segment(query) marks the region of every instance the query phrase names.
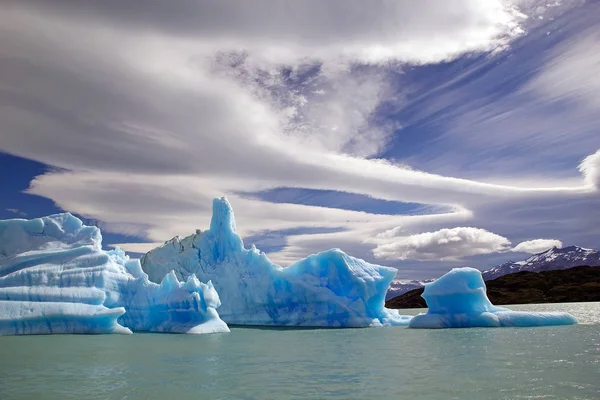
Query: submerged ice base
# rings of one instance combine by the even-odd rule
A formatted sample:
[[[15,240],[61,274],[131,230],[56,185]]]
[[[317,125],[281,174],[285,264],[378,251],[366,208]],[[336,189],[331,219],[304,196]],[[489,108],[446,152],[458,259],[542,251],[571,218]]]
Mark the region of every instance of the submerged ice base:
[[[141,268],[139,260],[131,260],[119,249],[104,252],[101,247],[101,234],[98,228],[86,225],[70,214],[66,213],[30,220],[19,219],[0,221],[0,335],[66,333],[130,333],[134,331],[193,333],[228,332],[228,327],[219,317],[216,310],[220,303],[218,295],[211,283],[203,284],[192,274],[182,284],[173,273],[165,275],[160,284],[151,282]]]
[[[141,260],[142,267],[152,281],[158,282],[166,272],[173,270],[180,280],[194,274],[204,281],[211,280],[219,294],[222,303],[218,313],[227,324],[242,325],[299,326],[312,327],[353,327],[407,325],[412,316],[400,316],[396,310],[384,308],[385,294],[396,274],[395,269],[374,265],[348,255],[337,248],[310,256],[286,268],[273,264],[265,255],[253,246],[249,249],[244,248],[242,240],[236,232],[235,219],[229,202],[223,198],[213,201],[213,214],[210,229],[184,238],[177,237],[144,255]]]
[[[426,301],[429,309],[427,313],[415,316],[409,323],[409,328],[453,328],[476,327],[521,327],[567,325],[576,324],[577,320],[570,314],[562,312],[515,312],[503,307],[494,306],[489,300],[486,294],[486,287],[480,271],[472,268],[455,268],[432,283],[426,284],[422,296]]]

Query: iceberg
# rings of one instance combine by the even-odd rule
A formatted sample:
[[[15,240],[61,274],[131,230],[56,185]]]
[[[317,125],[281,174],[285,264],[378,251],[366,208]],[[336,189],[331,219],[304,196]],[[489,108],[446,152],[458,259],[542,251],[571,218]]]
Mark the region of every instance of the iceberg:
[[[159,282],[162,276],[173,270],[177,279],[185,279],[194,275],[204,281],[211,280],[221,299],[220,316],[227,324],[311,327],[355,327],[407,325],[412,316],[400,316],[396,310],[389,310],[384,307],[385,295],[396,274],[396,269],[371,264],[348,255],[337,248],[310,256],[286,268],[274,264],[254,246],[247,250],[237,232],[233,210],[226,197],[213,200],[213,213],[209,231],[199,231],[185,238],[176,237],[141,257],[141,264],[151,281]]]
[[[141,268],[139,260],[130,260],[120,248],[103,252],[101,231],[96,227],[83,225],[82,221],[68,213],[29,220],[17,219],[0,221],[0,335],[67,333],[131,333],[135,331],[190,333],[229,332],[228,326],[219,318],[216,308],[220,305],[219,297],[211,283],[202,283],[191,273],[183,283],[172,273],[166,273],[159,284],[151,282]]]
[[[559,312],[515,312],[503,307],[494,306],[489,300],[486,294],[486,287],[480,271],[473,268],[455,268],[435,281],[426,284],[422,295],[428,306],[428,311],[417,315],[409,323],[409,328],[453,328],[476,327],[519,327],[569,325],[578,323],[576,318],[569,313]]]

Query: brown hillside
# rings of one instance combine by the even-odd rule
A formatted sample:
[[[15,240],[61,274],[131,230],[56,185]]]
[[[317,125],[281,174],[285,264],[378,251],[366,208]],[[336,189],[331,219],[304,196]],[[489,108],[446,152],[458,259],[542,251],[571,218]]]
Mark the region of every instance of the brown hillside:
[[[581,266],[562,270],[545,271],[540,273],[525,271],[503,276],[486,282],[488,296],[491,302],[496,305],[513,304],[576,302],[600,301],[600,267]],[[421,296],[424,288],[419,288],[403,294],[386,302],[386,307],[398,309],[403,308],[427,308],[425,301]]]

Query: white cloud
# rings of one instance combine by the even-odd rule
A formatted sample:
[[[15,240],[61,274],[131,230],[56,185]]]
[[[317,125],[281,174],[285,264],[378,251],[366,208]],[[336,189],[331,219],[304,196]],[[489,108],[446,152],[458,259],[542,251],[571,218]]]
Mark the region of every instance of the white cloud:
[[[363,156],[374,156],[383,149],[391,134],[399,124],[380,124],[375,117],[377,109],[382,103],[398,105],[399,101],[394,93],[389,92],[392,81],[382,69],[376,68],[363,69],[359,73],[351,69],[338,71],[334,74],[328,73],[319,62],[307,62],[287,69],[272,68],[264,71],[248,54],[233,53],[222,53],[217,56],[214,71],[218,76],[230,78],[252,93],[261,101],[269,105],[280,118],[282,132],[294,138],[300,146],[317,150]]]
[[[133,234],[136,226],[139,233],[153,241],[166,240],[176,235],[187,235],[197,228],[204,229],[210,224],[212,198],[227,195],[234,208],[239,232],[244,236],[263,231],[282,230],[294,228],[343,228],[353,235],[355,241],[374,236],[382,230],[389,230],[401,224],[405,229],[417,225],[436,224],[446,221],[458,222],[467,220],[471,214],[464,210],[428,215],[379,215],[341,209],[282,203],[273,203],[250,199],[222,191],[215,183],[201,177],[168,175],[158,176],[154,175],[80,172],[62,172],[45,174],[34,179],[27,193],[41,195],[53,199],[59,207],[68,210],[77,210],[78,214],[89,218],[100,219],[106,224],[102,227],[113,232]],[[232,181],[221,181],[222,187],[244,187],[242,182]]]
[[[548,100],[559,102],[569,101],[579,103],[593,112],[597,112],[600,108],[600,75],[593,72],[600,70],[600,53],[599,49],[600,35],[600,29],[595,26],[576,36],[569,39],[552,53],[540,74],[530,83],[529,87],[542,95]]]
[[[242,0],[233,0],[185,2],[174,5],[158,0],[149,0],[140,5],[129,1],[128,12],[124,12],[120,2],[52,4],[40,1],[24,4],[16,1],[16,8],[27,8],[49,18],[59,16],[69,21],[79,20],[115,28],[126,26],[131,30],[156,33],[167,36],[191,38],[216,50],[245,50],[270,63],[296,64],[307,58],[325,60],[370,62],[401,61],[418,63],[439,62],[466,52],[489,50],[505,45],[508,39],[521,33],[518,23],[523,17],[510,4],[501,0],[449,0],[442,3],[436,0],[409,1],[361,0],[333,0],[326,2],[311,0],[284,3],[274,0],[257,0],[250,3]]]
[[[403,232],[410,234],[424,227],[433,226],[439,226],[439,224],[453,224],[469,220],[471,216],[469,212],[464,210],[458,210],[450,212],[419,215],[376,215],[361,213],[366,218],[351,222],[349,218],[339,224],[345,229],[340,232],[312,234],[291,235],[286,238],[287,246],[282,250],[268,255],[273,260],[282,265],[288,265],[309,254],[313,254],[329,248],[340,248],[355,256],[373,261],[373,246],[388,242],[377,237],[378,232],[389,231],[393,227],[402,226]],[[323,218],[331,218],[330,214],[335,213],[336,209],[320,208],[323,213]],[[304,214],[303,206],[298,206],[297,211],[300,218]],[[264,204],[267,209],[272,206],[268,204]],[[319,222],[315,221],[315,226],[319,226]]]
[[[118,247],[127,252],[138,253],[146,253],[151,250],[163,244],[165,242],[149,242],[145,243],[124,243],[112,244],[108,246],[114,248]]]
[[[579,166],[579,171],[583,174],[585,182],[591,187],[595,188],[596,190],[600,190],[600,149],[597,152],[587,157],[583,160]]]
[[[19,56],[29,65],[50,66],[49,71],[73,73],[72,64],[85,66],[70,78],[66,73],[42,83],[39,77],[25,77],[38,85],[34,88],[17,86],[14,91],[26,99],[32,94],[26,89],[51,91],[56,97],[52,102],[35,92],[35,106],[47,105],[46,114],[34,119],[29,109],[11,108],[4,117],[26,137],[42,126],[54,136],[79,136],[82,145],[98,140],[80,135],[83,130],[98,137],[100,131],[110,131],[105,142],[89,144],[119,156],[119,151],[108,144],[112,139],[127,140],[133,149],[146,136],[152,140],[144,145],[153,157],[133,157],[124,165],[148,168],[150,159],[174,169],[184,167],[164,159],[171,154],[160,152],[165,147],[173,152],[192,169],[206,169],[210,156],[192,160],[186,149],[198,139],[237,140],[243,148],[256,135],[269,138],[276,132],[307,147],[367,156],[375,155],[385,143],[390,129],[368,123],[373,111],[383,98],[381,92],[387,82],[377,74],[357,76],[348,72],[350,62],[406,61],[419,64],[449,59],[465,52],[489,50],[503,45],[517,29],[515,12],[498,0],[477,1],[453,0],[442,6],[408,2],[367,1],[333,1],[325,5],[317,1],[297,2],[285,6],[273,1],[246,2],[234,1],[186,3],[175,7],[159,2],[145,2],[144,12],[123,14],[120,7],[112,7],[110,2],[99,5],[79,3],[63,10],[59,4],[45,10],[45,3],[19,4],[6,9],[3,35],[6,49],[18,48]],[[311,99],[282,83],[280,66],[298,68],[307,63],[311,65],[325,62],[321,83],[328,88],[325,95]],[[73,169],[73,155],[58,158],[56,141],[40,138],[36,143],[41,149],[23,147],[22,143],[9,142],[4,145],[13,153],[27,156],[33,153],[51,164]],[[215,56],[232,53],[244,54],[241,68],[246,80],[241,88],[211,69]],[[72,116],[66,110],[85,108],[73,134],[64,121]],[[73,92],[78,85],[88,93],[94,93],[103,111],[92,109],[89,96]],[[256,96],[257,86],[263,91],[257,103],[244,98],[248,89]],[[210,150],[205,153],[222,155],[225,150],[218,140]],[[190,121],[202,121],[202,132],[194,131]],[[276,91],[265,98],[265,86],[275,86]],[[15,66],[22,79],[30,69]],[[292,104],[280,104],[281,97],[287,97]],[[295,124],[282,124],[294,116]],[[173,111],[174,106],[183,106],[184,110]],[[7,81],[19,81],[7,74]],[[157,115],[150,122],[148,112]]]
[[[373,251],[376,258],[387,260],[457,260],[469,256],[508,251],[511,242],[506,238],[483,229],[468,227],[457,227],[450,229],[443,229],[433,232],[429,232],[391,239],[388,243],[378,245]]]
[[[6,211],[8,211],[21,217],[27,216],[27,213],[24,212],[18,209],[14,208],[7,208]]]
[[[560,240],[552,239],[536,239],[522,242],[515,246],[511,251],[516,252],[523,252],[533,254],[535,254],[543,252],[554,247],[561,248],[563,245]]]

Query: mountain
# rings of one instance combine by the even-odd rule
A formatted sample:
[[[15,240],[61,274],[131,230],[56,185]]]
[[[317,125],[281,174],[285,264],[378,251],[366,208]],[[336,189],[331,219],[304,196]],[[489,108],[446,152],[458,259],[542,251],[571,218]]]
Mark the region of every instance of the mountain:
[[[582,265],[595,266],[600,266],[600,251],[582,248],[577,246],[567,246],[569,247],[559,248],[554,247],[544,252],[534,255],[523,261],[509,261],[482,272],[484,280],[488,281],[506,275],[522,271],[541,272],[539,271],[560,270]],[[428,280],[394,280],[391,285],[386,295],[386,301],[407,293],[415,289],[421,288],[425,284],[434,280],[430,279]]]
[[[600,266],[600,251],[582,248],[577,246],[567,246],[569,247],[559,248],[554,247],[544,252],[534,255],[523,261],[516,262],[512,261],[507,262],[487,270],[482,273],[484,280],[488,281],[508,274],[523,271],[527,271],[536,272],[565,269],[581,265]]]
[[[401,295],[407,292],[423,287],[427,283],[434,281],[435,280],[431,279],[426,280],[393,280],[386,294],[386,301],[393,298]]]
[[[506,275],[486,282],[488,298],[494,305],[575,302],[600,301],[600,267],[580,266],[573,268],[540,272],[522,271]],[[421,295],[424,289],[420,288],[403,294],[385,302],[385,306],[392,309],[421,308],[428,307]]]

